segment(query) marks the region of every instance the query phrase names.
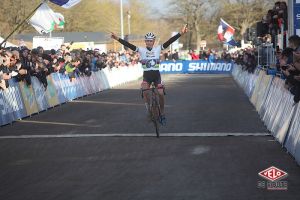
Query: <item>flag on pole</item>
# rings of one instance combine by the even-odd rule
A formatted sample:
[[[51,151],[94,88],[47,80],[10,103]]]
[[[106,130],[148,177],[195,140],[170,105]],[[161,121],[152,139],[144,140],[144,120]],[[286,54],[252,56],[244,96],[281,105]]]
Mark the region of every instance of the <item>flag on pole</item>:
[[[221,18],[220,24],[218,28],[218,39],[222,42],[223,42],[232,46],[237,46],[237,44],[233,37],[234,33],[235,33],[235,29],[226,22]]]
[[[63,29],[64,27],[65,22],[64,17],[61,13],[55,13],[56,17],[58,18],[59,22],[57,25],[56,23],[54,28],[57,29]]]
[[[80,2],[82,0],[51,0],[49,1],[60,6],[67,9],[72,7]]]
[[[29,19],[29,23],[41,34],[48,33],[54,30],[55,27],[58,26],[63,27],[64,21],[63,16],[59,13],[54,13],[54,11],[45,3],[43,3],[37,10],[33,16]]]

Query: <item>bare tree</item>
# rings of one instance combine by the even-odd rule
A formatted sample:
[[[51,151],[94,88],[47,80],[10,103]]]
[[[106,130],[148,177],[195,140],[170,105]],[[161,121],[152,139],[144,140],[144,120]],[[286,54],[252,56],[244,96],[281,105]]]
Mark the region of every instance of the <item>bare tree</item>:
[[[216,32],[215,31],[212,24],[215,20],[214,16],[217,11],[217,10],[214,5],[217,2],[210,0],[195,0],[177,1],[175,0],[171,2],[175,5],[176,13],[181,16],[183,22],[188,23],[190,32],[189,43],[188,47],[191,46],[192,40],[194,37],[195,39],[195,45],[197,49],[200,49],[200,44],[201,40],[208,38],[206,37],[211,37],[212,31]]]
[[[262,19],[263,16],[267,14],[267,10],[271,8],[274,4],[275,0],[220,0],[216,1],[210,0],[189,0],[181,1],[173,0],[171,3],[175,5],[176,13],[181,16],[182,20],[189,23],[191,32],[193,35],[189,38],[195,38],[198,49],[199,47],[199,42],[203,39],[212,41],[216,40],[216,34],[217,28],[221,18],[222,18],[235,28],[237,33],[237,38],[241,38],[245,34],[246,30]]]
[[[262,19],[263,16],[267,14],[267,10],[271,8],[274,4],[274,0],[221,0],[221,4],[220,11],[218,16],[219,18],[221,17],[233,26],[242,37],[246,32],[247,28],[249,28]]]
[[[20,0],[13,0],[9,1],[5,1],[1,2],[0,11],[0,27],[1,35],[6,36],[14,30],[18,25],[24,21],[35,8],[39,5],[40,1],[36,0],[35,0],[29,4],[28,2]],[[26,23],[25,23],[15,32],[18,33],[25,32],[29,30],[34,30]]]

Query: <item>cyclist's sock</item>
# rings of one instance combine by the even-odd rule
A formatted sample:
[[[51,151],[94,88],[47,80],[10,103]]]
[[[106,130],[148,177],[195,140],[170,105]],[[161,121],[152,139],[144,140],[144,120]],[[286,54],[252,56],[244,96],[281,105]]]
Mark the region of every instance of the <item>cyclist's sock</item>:
[[[145,103],[146,111],[147,120],[150,121],[152,120],[151,114],[149,110],[150,108],[148,107],[150,107],[148,103]]]
[[[148,113],[149,109],[149,104],[147,103],[145,103],[145,105],[147,113]]]
[[[148,108],[148,103],[145,103],[145,107]]]

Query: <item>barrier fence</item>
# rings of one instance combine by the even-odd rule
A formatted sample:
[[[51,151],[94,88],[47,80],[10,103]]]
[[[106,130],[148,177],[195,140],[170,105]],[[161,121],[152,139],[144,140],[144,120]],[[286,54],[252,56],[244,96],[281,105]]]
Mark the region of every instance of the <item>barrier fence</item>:
[[[77,76],[75,81],[71,82],[68,76],[60,73],[52,73],[47,78],[48,85],[46,91],[44,87],[36,77],[31,77],[32,86],[28,86],[23,82],[17,82],[13,79],[9,80],[9,87],[6,91],[0,90],[0,110],[1,114],[0,119],[0,126],[5,125],[17,120],[48,109],[55,106],[75,99],[84,96],[106,90],[130,81],[136,80],[142,76],[143,70],[140,64],[134,66],[115,68],[110,69],[106,68],[97,72],[93,72],[90,77],[84,76]]]
[[[285,87],[284,81],[279,77],[273,75],[269,75],[263,70],[258,68],[253,74],[243,71],[241,66],[235,64],[232,71],[232,74],[237,83],[244,89],[251,102],[255,107],[265,125],[271,133],[282,146],[286,148],[289,153],[294,157],[300,166],[300,109],[299,103],[295,104],[294,105],[293,96]]]
[[[160,72],[163,74],[177,74],[175,73],[183,74],[181,73],[188,74],[200,73],[207,74],[231,74],[233,64],[230,60],[230,62],[223,60],[217,60],[213,62],[210,62],[206,60],[179,60],[177,61],[162,61],[160,64]]]

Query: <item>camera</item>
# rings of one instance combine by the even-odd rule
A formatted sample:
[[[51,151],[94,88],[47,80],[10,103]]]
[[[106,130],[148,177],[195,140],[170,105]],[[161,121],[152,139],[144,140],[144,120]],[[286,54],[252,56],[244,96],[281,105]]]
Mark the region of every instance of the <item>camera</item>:
[[[71,41],[70,44],[65,48],[69,50],[70,50],[71,47],[74,42],[75,41]]]
[[[282,70],[287,70],[288,66],[289,65],[284,65],[282,66],[281,67]]]

